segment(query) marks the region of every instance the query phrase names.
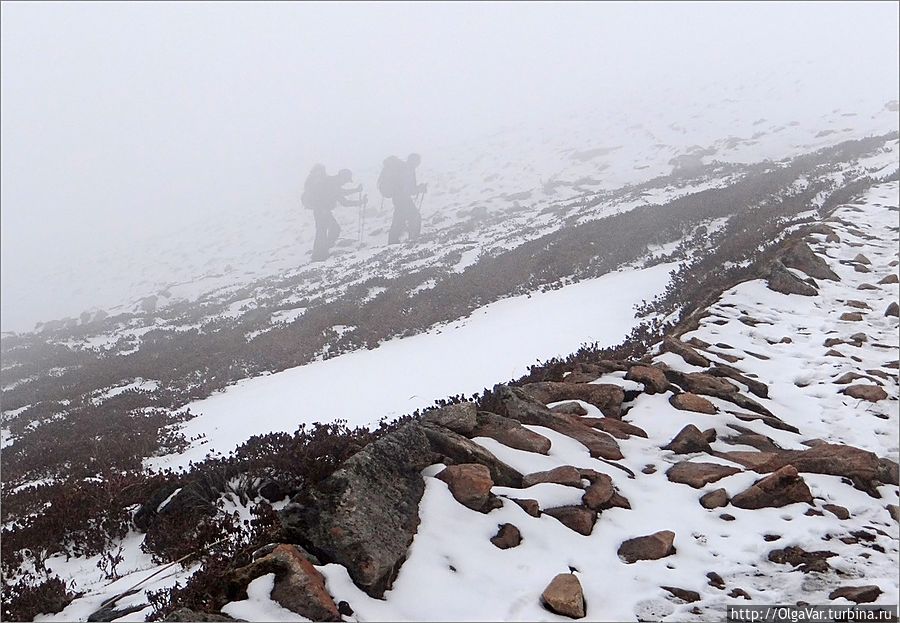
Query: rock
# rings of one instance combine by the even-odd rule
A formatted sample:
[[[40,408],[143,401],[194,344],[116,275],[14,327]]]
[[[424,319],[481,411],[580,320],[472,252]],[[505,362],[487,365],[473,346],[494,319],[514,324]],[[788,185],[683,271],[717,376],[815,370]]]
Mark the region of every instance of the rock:
[[[818,290],[792,273],[780,262],[780,261],[775,260],[769,273],[767,280],[767,287],[772,290],[784,294],[794,294],[806,296],[814,296],[818,294]]]
[[[861,283],[857,288],[857,290],[879,290],[878,286],[872,284],[866,283]]]
[[[87,621],[91,623],[110,622],[130,614],[141,611],[147,607],[147,604],[143,603],[116,609],[109,606],[98,610],[92,613],[87,617]],[[219,620],[221,619],[205,619],[208,620]],[[228,618],[223,620],[234,620]]]
[[[733,383],[720,377],[704,373],[684,373],[674,370],[667,370],[665,373],[667,380],[677,385],[687,392],[704,395],[723,398],[738,392],[738,388]]]
[[[220,614],[214,614],[196,611],[188,608],[179,608],[171,613],[162,620],[166,622],[182,622],[186,623],[195,622],[228,622],[237,620],[228,616]]]
[[[863,343],[868,341],[868,336],[863,332],[859,332],[851,335],[849,339],[853,342]]]
[[[844,357],[844,355],[840,352],[836,350],[832,349],[829,349],[825,354],[825,356],[836,357]]]
[[[633,436],[648,438],[647,433],[641,428],[619,419],[604,417],[602,418],[597,418],[590,424],[595,428],[599,429],[619,439],[627,439]]]
[[[871,402],[876,402],[887,398],[888,396],[884,389],[876,385],[860,384],[856,384],[847,387],[839,392],[854,398],[864,400]]]
[[[634,381],[644,385],[645,392],[649,394],[662,393],[668,390],[669,384],[663,371],[658,368],[651,366],[637,365],[631,367],[626,374],[625,379]]]
[[[715,482],[722,478],[741,472],[739,468],[710,463],[701,463],[682,461],[670,468],[666,473],[668,480],[677,483],[685,484],[698,489],[710,483]]]
[[[862,301],[854,300],[847,300],[845,305],[858,309],[864,309],[869,310],[872,308],[868,304]]]
[[[854,264],[853,267],[855,272],[862,273],[869,273],[871,272],[869,268],[864,265],[860,264]]]
[[[882,591],[877,585],[868,585],[866,586],[859,586],[855,587],[849,586],[839,588],[833,591],[829,595],[829,599],[834,599],[843,598],[858,604],[861,603],[872,603],[881,595]]]
[[[710,452],[711,450],[707,437],[694,425],[690,424],[686,426],[674,437],[670,443],[662,447],[663,450],[669,450],[677,454],[688,454],[702,452]],[[713,433],[713,439],[715,435],[714,429],[710,429]]]
[[[661,348],[663,352],[671,352],[682,357],[688,364],[701,367],[706,367],[710,366],[710,361],[705,357],[696,352],[694,349],[674,338],[668,336],[664,338]]]
[[[422,417],[423,421],[442,426],[452,431],[465,436],[470,436],[475,428],[476,424],[476,415],[477,409],[475,404],[471,402],[461,402],[436,409],[425,413]]]
[[[370,595],[380,597],[391,584],[406,556],[419,522],[418,504],[424,491],[421,469],[439,461],[421,425],[413,421],[370,444],[346,461],[337,471],[280,511],[284,532],[290,539],[313,547],[313,553],[327,561],[345,565],[353,581]]]
[[[848,384],[855,380],[862,379],[870,379],[870,377],[868,376],[856,373],[857,372],[848,371],[832,382],[835,384]]]
[[[871,265],[871,261],[863,254],[858,254],[850,261],[857,263],[868,265]]]
[[[677,409],[681,410],[697,412],[712,415],[717,413],[717,408],[710,402],[706,399],[693,393],[685,392],[671,396],[669,400],[670,404]]]
[[[810,247],[804,241],[799,241],[791,246],[781,259],[785,266],[799,270],[816,279],[823,279],[835,281],[840,281],[838,275],[831,270],[826,261],[814,253]]]
[[[829,338],[824,341],[823,346],[830,348],[837,345],[843,344],[846,342],[839,338]]]
[[[891,504],[887,504],[886,508],[893,519],[899,523],[900,523],[900,506]]]
[[[655,473],[657,470],[656,466],[652,464],[647,464],[641,469],[642,473],[647,474],[647,475]]]
[[[722,364],[717,364],[706,372],[713,376],[728,377],[747,386],[750,392],[759,397],[764,398],[768,398],[768,386],[764,383],[757,381],[746,376],[733,367]]]
[[[587,507],[593,510],[603,510],[608,507],[605,506],[612,498],[615,492],[612,480],[607,474],[600,474],[598,478],[589,486],[582,498],[582,503]]]
[[[159,506],[181,487],[178,483],[170,483],[160,487],[153,492],[147,500],[138,509],[135,513],[132,520],[138,531],[142,532],[146,532],[154,518],[156,517]]]
[[[773,550],[768,554],[768,560],[777,564],[789,564],[794,567],[798,567],[801,572],[807,573],[811,572],[826,573],[830,568],[826,560],[838,554],[828,551],[820,551],[808,552],[799,547],[792,546],[783,549]]]
[[[491,543],[500,549],[508,549],[518,546],[522,540],[521,534],[518,528],[512,524],[505,523],[499,525],[498,533],[490,539]]]
[[[726,585],[724,581],[718,573],[714,572],[710,572],[705,575],[708,579],[708,585],[723,591]]]
[[[587,447],[592,457],[613,460],[623,459],[621,451],[614,438],[607,434],[584,425],[575,417],[551,412],[548,408],[520,389],[498,384],[493,390],[493,398],[500,404],[499,409],[504,411],[503,415],[528,425],[544,426],[575,439]]]
[[[526,384],[521,389],[545,405],[549,403],[571,400],[581,400],[599,408],[603,414],[609,417],[618,417],[624,397],[624,390],[618,385],[607,384],[561,383],[546,381]]]
[[[724,488],[720,488],[702,495],[700,499],[700,503],[704,508],[713,509],[726,506],[728,503],[728,496],[726,491]]]
[[[292,545],[280,543],[271,553],[227,574],[226,579],[227,593],[234,599],[246,598],[246,586],[253,580],[263,575],[274,572],[276,576],[271,595],[272,600],[289,610],[314,621],[342,621],[341,616],[333,599],[326,587],[325,579],[303,554]]]
[[[596,511],[580,506],[564,506],[544,510],[544,514],[550,515],[572,530],[588,537],[591,533],[597,517]]]
[[[850,515],[849,511],[844,507],[838,505],[830,504],[824,504],[823,507],[826,511],[827,510],[840,519],[843,520],[849,519]]]
[[[586,606],[581,585],[577,577],[573,573],[558,574],[546,587],[541,596],[543,605],[552,612],[575,619],[582,618],[586,615]]]
[[[283,500],[288,495],[288,491],[278,482],[274,480],[268,480],[259,486],[258,491],[259,495],[270,502],[277,502]]]
[[[446,482],[453,497],[459,502],[470,509],[485,513],[501,505],[491,493],[491,489],[493,485],[489,469],[483,465],[477,464],[459,464],[447,467],[435,476],[440,480]]]
[[[581,488],[583,487],[581,474],[577,468],[567,465],[558,467],[548,471],[534,473],[523,476],[522,482],[522,486],[526,488],[539,483],[553,483]]]
[[[688,603],[692,603],[700,600],[701,598],[699,593],[695,591],[676,587],[662,586],[661,588],[677,598]]]
[[[884,316],[887,317],[891,316],[896,317],[900,317],[900,307],[897,302],[892,302],[885,311]]]
[[[477,413],[477,424],[473,432],[473,437],[490,437],[509,447],[546,455],[550,451],[551,441],[545,437],[522,426],[518,421],[491,413],[482,411]]]
[[[534,517],[539,517],[541,513],[540,507],[538,501],[533,499],[524,499],[508,498],[522,508],[526,513]]]
[[[655,560],[675,554],[676,550],[673,545],[675,533],[670,531],[661,531],[650,535],[638,537],[626,540],[619,547],[617,553],[621,559],[630,564],[642,560]]]
[[[586,383],[591,383],[599,378],[598,374],[589,373],[577,371],[567,373],[561,381],[565,383],[577,383],[581,384]]]
[[[858,322],[863,320],[863,315],[859,312],[843,312],[839,318],[839,320],[845,321]]]
[[[883,285],[888,284],[892,284],[900,282],[900,279],[897,274],[891,273],[877,282]]]
[[[433,451],[457,464],[470,463],[476,463],[486,466],[490,471],[493,482],[498,485],[517,488],[521,487],[521,474],[500,460],[482,446],[448,429],[424,423],[422,429],[431,445]]]
[[[589,413],[578,401],[572,401],[554,405],[556,406],[551,407],[551,412],[558,413],[569,415],[585,416]]]
[[[767,507],[779,508],[794,503],[801,502],[812,503],[812,496],[808,487],[793,466],[787,465],[753,484],[748,489],[732,497],[731,504],[739,508],[750,509],[757,509]]]
[[[740,588],[735,588],[729,592],[728,596],[732,598],[736,598],[740,597],[748,600],[752,599],[750,595],[744,590]]]
[[[757,449],[762,452],[779,452],[781,449],[772,439],[764,435],[756,433],[752,432],[742,432],[738,435],[723,437],[721,441],[733,445],[746,445]],[[735,425],[731,425],[732,428],[742,428]]]
[[[880,497],[876,488],[881,484],[899,485],[898,464],[886,459],[881,459],[875,454],[855,447],[837,444],[821,443],[806,450],[792,450],[779,452],[756,470],[762,472],[771,472],[789,464],[800,472],[825,474],[846,477],[859,489],[867,492],[874,497]]]

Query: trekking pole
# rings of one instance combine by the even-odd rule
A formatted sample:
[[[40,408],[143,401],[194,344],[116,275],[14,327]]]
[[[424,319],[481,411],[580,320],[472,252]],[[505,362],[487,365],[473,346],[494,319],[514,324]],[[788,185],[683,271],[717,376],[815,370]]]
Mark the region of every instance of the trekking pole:
[[[358,219],[358,243],[362,242],[363,223],[364,213],[364,209],[362,199],[362,190],[361,187],[358,193],[359,212]]]

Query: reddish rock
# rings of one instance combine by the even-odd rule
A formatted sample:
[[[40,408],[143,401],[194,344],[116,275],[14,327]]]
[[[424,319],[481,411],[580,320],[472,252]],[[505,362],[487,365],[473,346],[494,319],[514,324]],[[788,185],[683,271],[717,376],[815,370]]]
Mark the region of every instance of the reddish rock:
[[[853,398],[864,400],[871,402],[875,402],[886,399],[888,396],[884,389],[876,385],[858,384],[849,386],[840,392]]]
[[[677,598],[688,603],[692,603],[701,600],[700,594],[696,591],[676,587],[666,586],[662,586],[661,588]]]
[[[496,507],[495,500],[491,493],[491,488],[494,484],[489,469],[483,465],[477,464],[461,464],[450,466],[441,471],[436,477],[447,483],[451,493],[456,500],[471,509],[482,512],[486,512]]]
[[[845,302],[847,306],[859,309],[864,309],[869,310],[872,308],[868,304],[862,301],[854,300],[849,300]]]
[[[707,436],[694,425],[690,424],[682,429],[672,440],[670,443],[662,447],[663,450],[669,450],[677,454],[688,454],[702,452],[710,452],[711,449],[707,440]],[[711,428],[713,439],[715,438],[715,430]]]
[[[627,439],[633,436],[644,438],[648,438],[647,433],[641,428],[618,419],[612,418],[605,417],[601,418],[596,418],[590,425],[605,432],[619,439]]]
[[[812,496],[808,487],[793,466],[788,465],[753,484],[749,488],[733,497],[731,503],[738,508],[753,509],[768,507],[779,508],[794,503],[801,502],[812,503]]]
[[[726,377],[743,384],[747,386],[750,392],[759,397],[764,398],[768,398],[768,387],[766,384],[751,378],[743,374],[738,370],[730,366],[723,364],[717,364],[706,373],[713,376]],[[790,343],[791,339],[787,337],[781,339],[781,343]]]
[[[708,579],[708,585],[723,591],[726,585],[724,581],[720,575],[715,572],[710,572],[705,575]]]
[[[469,437],[476,425],[476,413],[477,409],[475,404],[471,402],[461,402],[436,409],[426,412],[422,417],[423,420],[449,429],[459,434]]]
[[[839,320],[846,321],[851,321],[855,322],[862,321],[863,317],[862,313],[858,312],[843,312],[839,318]]]
[[[553,517],[572,530],[582,535],[589,536],[593,529],[597,516],[596,511],[580,506],[565,506],[546,509],[544,513]]]
[[[872,603],[881,595],[882,591],[879,586],[871,585],[866,586],[860,586],[854,587],[850,586],[838,588],[829,594],[829,599],[834,599],[843,598],[858,604],[861,603]]]
[[[891,284],[898,283],[900,280],[897,275],[892,273],[879,280],[877,284]]]
[[[899,523],[900,523],[900,506],[891,504],[886,506],[886,508],[893,519]]]
[[[778,451],[753,452],[747,451],[731,451],[729,452],[716,452],[710,453],[714,456],[734,462],[754,471],[760,471],[760,467],[765,465],[778,456]]]
[[[744,590],[740,588],[735,588],[729,592],[728,596],[732,598],[736,598],[740,597],[747,600],[752,600],[751,596]]]
[[[500,549],[508,549],[518,546],[522,540],[521,534],[518,528],[512,524],[504,523],[499,526],[498,533],[490,539],[491,543]]]
[[[801,572],[807,573],[811,572],[826,573],[830,568],[826,560],[838,554],[828,551],[820,551],[808,552],[799,547],[792,546],[783,549],[771,550],[768,555],[769,560],[777,564],[789,564],[794,567],[798,567]]]
[[[688,364],[701,367],[709,367],[710,361],[705,357],[696,352],[693,348],[674,338],[666,336],[661,347],[663,352],[671,352],[682,357]]]
[[[577,577],[571,573],[557,575],[544,590],[541,596],[544,607],[554,613],[576,619],[583,618],[586,613],[586,606],[581,585]]]
[[[533,499],[524,499],[508,498],[522,508],[526,513],[534,517],[539,517],[541,513],[540,507],[538,501]]]
[[[587,507],[593,510],[603,510],[605,505],[608,503],[615,493],[615,491],[612,480],[607,474],[600,474],[598,478],[589,486],[582,498],[582,503]]]
[[[721,376],[704,373],[684,373],[674,370],[667,370],[665,374],[667,378],[670,382],[675,384],[687,392],[728,399],[730,395],[739,392],[738,387]]]
[[[588,411],[578,402],[572,401],[559,404],[550,408],[555,413],[567,414],[568,415],[584,416],[588,414]]]
[[[624,397],[624,391],[620,386],[611,384],[563,383],[547,381],[527,384],[520,388],[543,404],[572,400],[580,400],[598,407],[605,416],[618,418]]]
[[[700,499],[700,503],[704,508],[711,509],[727,506],[728,502],[728,496],[726,491],[724,488],[720,488],[702,495]]]
[[[472,437],[489,437],[507,446],[518,449],[547,455],[552,442],[542,435],[530,430],[515,420],[487,412],[477,412],[477,423],[472,432]]]
[[[582,476],[578,469],[572,466],[565,465],[547,471],[534,473],[523,476],[522,485],[525,488],[541,483],[553,483],[582,488]]]
[[[838,505],[830,504],[824,504],[823,508],[842,520],[849,519],[850,515],[849,511],[844,507]]]
[[[642,560],[655,560],[675,554],[676,550],[673,544],[676,533],[669,531],[662,531],[649,535],[626,540],[620,546],[617,553],[621,559],[630,564]]]
[[[670,397],[669,401],[671,405],[680,410],[692,411],[712,415],[717,413],[717,408],[710,402],[706,399],[693,393],[683,392]]]
[[[669,389],[669,383],[663,371],[658,368],[651,366],[637,365],[631,367],[626,374],[625,379],[634,381],[643,384],[645,392],[649,394],[663,393]]]
[[[710,483],[715,482],[723,478],[740,472],[740,469],[733,467],[709,463],[700,463],[683,461],[670,468],[666,473],[668,479],[672,482],[685,484],[698,489]]]

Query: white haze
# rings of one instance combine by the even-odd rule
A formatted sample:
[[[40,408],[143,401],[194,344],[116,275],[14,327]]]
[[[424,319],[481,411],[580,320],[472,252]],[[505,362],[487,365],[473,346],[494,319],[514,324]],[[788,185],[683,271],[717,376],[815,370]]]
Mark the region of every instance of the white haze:
[[[723,90],[770,88],[755,80],[783,70],[815,77],[816,90],[780,94],[795,103],[852,92],[880,105],[897,94],[898,5],[894,3],[377,3],[3,3],[2,14],[2,329],[30,330],[35,322],[77,313],[89,305],[60,296],[47,276],[61,265],[78,266],[116,249],[131,248],[161,235],[186,235],[178,229],[204,218],[261,218],[262,213],[294,209],[308,167],[320,160],[331,168],[372,169],[389,153],[435,153],[441,146],[475,139],[510,124],[550,126],[575,110],[627,105],[630,100],[654,98],[670,87],[688,95],[700,85],[719,84]],[[83,274],[84,288],[90,293],[93,275]]]

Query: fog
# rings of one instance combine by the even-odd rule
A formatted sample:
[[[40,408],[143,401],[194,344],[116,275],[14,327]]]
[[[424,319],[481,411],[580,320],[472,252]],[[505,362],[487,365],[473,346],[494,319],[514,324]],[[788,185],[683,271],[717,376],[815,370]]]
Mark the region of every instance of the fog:
[[[331,169],[376,167],[388,153],[433,152],[446,145],[472,140],[511,124],[545,124],[579,109],[652,96],[670,87],[689,93],[698,84],[733,84],[767,72],[790,66],[819,77],[825,90],[875,89],[877,95],[896,93],[898,4],[894,3],[715,4],[633,3],[227,3],[3,3],[2,19],[2,329],[29,330],[36,321],[79,312],[56,298],[45,276],[61,265],[80,265],[97,254],[177,231],[182,224],[237,213],[250,220],[268,210],[294,210],[308,167],[320,160]]]

